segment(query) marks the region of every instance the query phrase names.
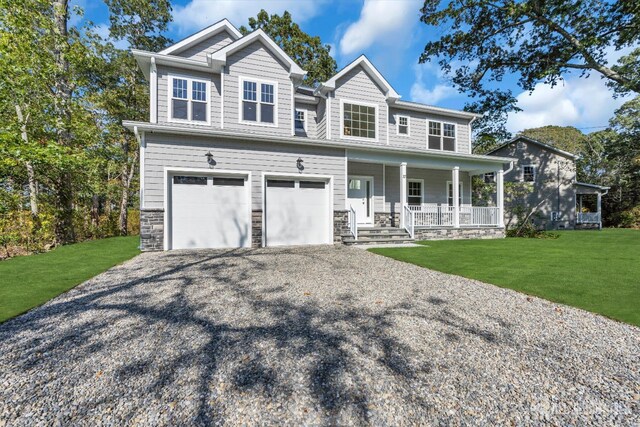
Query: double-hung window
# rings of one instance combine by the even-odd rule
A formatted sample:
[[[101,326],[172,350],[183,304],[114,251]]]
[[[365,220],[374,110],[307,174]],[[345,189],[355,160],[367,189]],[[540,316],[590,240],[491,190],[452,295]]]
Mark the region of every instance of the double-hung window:
[[[414,180],[410,179],[408,182],[408,190],[407,194],[408,204],[413,205],[421,205],[423,200],[423,180]]]
[[[242,80],[241,90],[242,94],[241,111],[241,120],[245,122],[252,122],[270,125],[275,124],[276,116],[276,86],[272,83],[262,82],[255,80]]]
[[[407,116],[398,116],[397,119],[397,133],[398,135],[402,135],[409,136],[409,117]]]
[[[350,103],[343,103],[343,125],[342,136],[347,137],[372,139],[376,139],[376,127],[377,107]]]
[[[432,121],[428,121],[428,148],[434,150],[455,151],[456,141],[456,126],[455,124]]]
[[[306,118],[305,111],[303,110],[295,110],[295,132],[303,133],[306,132]]]
[[[524,165],[523,168],[523,181],[526,182],[534,182],[535,180],[535,166],[533,165]]]
[[[209,119],[208,115],[209,107],[209,82],[183,77],[170,77],[170,96],[171,94],[169,117],[170,121],[188,121],[208,123]]]

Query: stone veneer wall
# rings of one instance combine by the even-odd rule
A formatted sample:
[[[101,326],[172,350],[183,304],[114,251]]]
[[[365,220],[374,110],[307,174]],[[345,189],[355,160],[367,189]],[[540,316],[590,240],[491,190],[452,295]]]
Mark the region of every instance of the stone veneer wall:
[[[399,213],[395,212],[391,213],[392,212],[375,212],[374,215],[374,227],[399,227]]]
[[[164,232],[164,209],[147,209],[140,211],[140,248],[142,252],[151,251],[159,251],[163,250]]]
[[[251,227],[252,247],[257,248],[262,246],[262,210],[252,210]]]
[[[341,243],[343,234],[349,234],[348,211],[344,210],[334,210],[333,218],[334,228],[334,243]]]
[[[436,229],[423,228],[415,230],[415,240],[448,240],[471,239],[496,239],[505,237],[505,228],[460,228],[456,229],[452,228],[442,228]]]

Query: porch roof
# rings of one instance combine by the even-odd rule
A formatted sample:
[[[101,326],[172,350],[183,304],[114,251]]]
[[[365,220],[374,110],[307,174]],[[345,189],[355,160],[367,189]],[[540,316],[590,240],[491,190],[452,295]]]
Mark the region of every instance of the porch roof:
[[[578,194],[596,194],[608,191],[610,187],[587,183],[575,182],[574,185]]]
[[[457,165],[462,170],[477,173],[485,173],[495,171],[511,164],[517,159],[506,157],[492,156],[403,148],[359,142],[355,143],[344,140],[330,140],[318,139],[295,136],[279,136],[243,131],[229,131],[212,128],[202,128],[174,123],[156,123],[129,121],[123,121],[123,126],[134,132],[145,132],[195,136],[224,138],[234,140],[245,140],[249,138],[254,142],[265,142],[345,149],[348,159],[395,165],[402,163],[407,163],[408,167],[415,167],[439,169],[449,169]]]

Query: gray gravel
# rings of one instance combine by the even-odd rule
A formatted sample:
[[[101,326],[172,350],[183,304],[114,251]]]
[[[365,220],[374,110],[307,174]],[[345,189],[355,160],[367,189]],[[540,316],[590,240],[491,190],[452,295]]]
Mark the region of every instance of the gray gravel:
[[[37,309],[0,326],[0,425],[214,425],[219,424],[304,425],[541,425],[638,425],[640,421],[640,329],[592,314],[481,283],[416,267],[352,248],[317,247],[300,249],[183,252],[144,254],[97,277]]]

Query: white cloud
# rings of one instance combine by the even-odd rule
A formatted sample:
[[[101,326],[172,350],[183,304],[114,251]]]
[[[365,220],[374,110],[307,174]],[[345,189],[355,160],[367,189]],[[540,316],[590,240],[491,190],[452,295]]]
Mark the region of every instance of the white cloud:
[[[605,85],[605,81],[593,74],[590,78],[571,77],[554,87],[541,83],[537,84],[531,96],[528,91],[520,93],[517,97],[518,105],[523,111],[510,114],[507,121],[507,129],[511,132],[518,132],[528,128],[532,128],[549,125],[566,126],[574,126],[580,128],[590,128],[607,125],[615,110],[629,98],[613,98],[612,93]],[[585,129],[586,132],[598,129]]]
[[[445,82],[443,73],[439,68],[431,63],[426,63],[414,66],[415,80],[410,90],[410,97],[412,101],[433,105],[438,103],[442,100],[454,96],[458,93],[455,88]],[[427,81],[426,74],[431,76],[431,81]]]
[[[290,12],[294,20],[299,23],[314,17],[327,0],[302,1],[298,0],[274,0],[252,1],[226,0],[192,0],[184,6],[175,6],[173,13],[174,22],[180,34],[197,31],[225,18],[231,21],[236,26],[246,25],[249,17],[256,16],[261,9],[265,9],[270,14],[282,14],[285,10]]]
[[[387,45],[393,45],[399,48],[406,46],[405,41],[410,38],[414,27],[419,21],[419,11],[421,4],[421,0],[365,0],[359,20],[348,26],[339,43],[340,53],[345,56],[360,52],[376,43],[381,43]]]

